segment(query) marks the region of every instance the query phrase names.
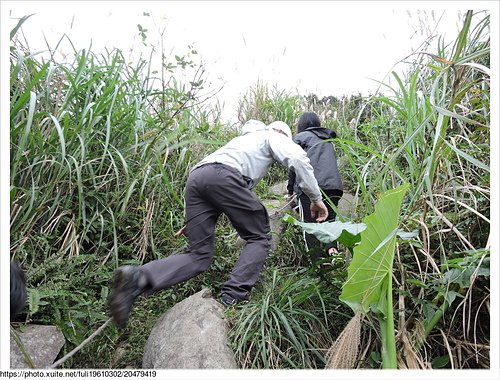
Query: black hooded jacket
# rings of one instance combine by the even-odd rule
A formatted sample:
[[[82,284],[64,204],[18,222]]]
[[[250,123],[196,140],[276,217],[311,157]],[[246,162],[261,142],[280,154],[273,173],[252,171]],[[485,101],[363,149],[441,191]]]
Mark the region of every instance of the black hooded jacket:
[[[294,136],[293,141],[302,147],[306,151],[315,174],[319,187],[324,190],[343,190],[343,186],[338,169],[336,154],[332,143],[324,140],[336,138],[336,132],[330,129],[321,127],[310,127]],[[298,196],[302,192],[295,182],[295,173],[290,170],[287,188],[289,194],[295,192]]]

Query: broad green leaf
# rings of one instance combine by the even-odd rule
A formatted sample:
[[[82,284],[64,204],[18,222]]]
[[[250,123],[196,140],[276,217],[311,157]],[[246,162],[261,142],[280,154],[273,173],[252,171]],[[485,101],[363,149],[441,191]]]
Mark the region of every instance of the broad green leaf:
[[[361,232],[361,241],[354,249],[353,259],[348,269],[348,278],[344,286],[340,299],[347,304],[356,312],[361,308],[365,313],[371,310],[381,310],[380,300],[386,297],[386,293],[382,291],[387,285],[388,278],[392,275],[392,270],[400,209],[403,198],[410,186],[406,183],[383,194],[375,206],[375,212],[364,218],[366,229]]]
[[[360,234],[366,227],[366,225],[362,223],[340,222],[341,221],[318,223],[309,223],[301,222],[292,217],[292,216],[288,214],[283,217],[284,221],[301,227],[306,232],[315,235],[317,239],[324,243],[330,243],[336,240],[347,247],[354,247],[360,240]]]

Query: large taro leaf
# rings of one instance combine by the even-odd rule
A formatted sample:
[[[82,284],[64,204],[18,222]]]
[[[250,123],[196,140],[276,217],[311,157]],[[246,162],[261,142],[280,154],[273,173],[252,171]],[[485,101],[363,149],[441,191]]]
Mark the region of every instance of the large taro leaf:
[[[354,249],[352,261],[348,268],[348,277],[343,289],[340,299],[347,304],[356,312],[361,308],[366,313],[371,309],[387,315],[387,312],[383,306],[386,299],[387,286],[392,272],[396,238],[398,230],[398,222],[402,200],[408,189],[409,185],[406,183],[383,194],[375,206],[375,212],[367,216],[363,220],[367,227],[361,234],[361,241]]]
[[[299,226],[307,233],[315,235],[317,239],[324,243],[330,243],[336,240],[347,247],[354,247],[360,240],[360,234],[366,227],[366,225],[362,223],[340,222],[341,221],[318,223],[311,223],[301,222],[292,217],[291,215],[287,214],[282,218],[287,222]]]

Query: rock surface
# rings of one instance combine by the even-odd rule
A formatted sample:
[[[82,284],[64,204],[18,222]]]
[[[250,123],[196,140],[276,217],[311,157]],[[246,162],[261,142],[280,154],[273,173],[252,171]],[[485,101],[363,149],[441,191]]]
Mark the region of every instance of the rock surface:
[[[168,369],[238,369],[233,353],[229,346],[227,335],[228,329],[224,315],[224,309],[218,302],[211,297],[210,290],[204,289],[199,292],[175,305],[158,320],[150,335],[146,344],[143,359],[143,368]]]
[[[348,218],[349,219],[355,219],[354,211],[358,202],[358,198],[357,195],[353,195],[345,192],[339,202],[338,207],[343,216]]]
[[[282,219],[286,211],[291,209],[290,207],[279,200],[265,200],[261,203],[263,203],[267,210],[269,217],[270,222],[271,238],[271,251],[275,251],[277,248],[282,234],[284,229],[284,222]]]
[[[273,199],[271,200],[262,200],[262,204],[265,206],[269,216],[270,222],[270,229],[272,238],[271,243],[271,251],[275,251],[279,243],[280,237],[284,229],[284,223],[282,219],[286,211],[290,210],[292,208],[287,203],[287,201]],[[287,194],[287,187],[286,189],[287,182],[281,182],[271,186],[271,192],[276,195],[283,196]],[[237,249],[241,249],[245,245],[245,241],[238,236],[235,245]]]
[[[56,326],[36,325],[27,325],[20,330],[16,330],[23,345],[25,350],[33,362],[35,368],[40,369],[47,368],[54,362],[65,343],[65,339],[63,334]],[[23,353],[11,335],[10,346],[10,364],[12,369],[27,369],[31,367],[25,361]]]

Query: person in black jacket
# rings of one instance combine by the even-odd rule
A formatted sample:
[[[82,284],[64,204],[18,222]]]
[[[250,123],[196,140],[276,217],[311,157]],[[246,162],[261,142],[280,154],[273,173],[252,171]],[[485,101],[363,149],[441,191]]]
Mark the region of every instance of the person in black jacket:
[[[324,202],[328,209],[329,214],[326,221],[334,221],[336,217],[336,213],[331,206],[330,202],[337,206],[343,194],[343,184],[338,170],[337,159],[334,147],[332,143],[324,140],[336,138],[336,134],[333,130],[322,127],[319,116],[313,112],[306,112],[298,119],[297,129],[297,133],[293,139],[293,141],[302,147],[307,153],[319,186],[326,197]],[[295,181],[295,173],[289,170],[289,179],[287,187],[289,195],[297,194],[299,208],[305,222],[315,222],[309,211],[310,202],[308,198],[302,191]],[[305,234],[306,247],[309,251],[314,248],[316,252],[312,254],[313,262],[330,254],[336,253],[335,244],[329,244],[324,247],[317,247],[320,245],[313,235]]]

